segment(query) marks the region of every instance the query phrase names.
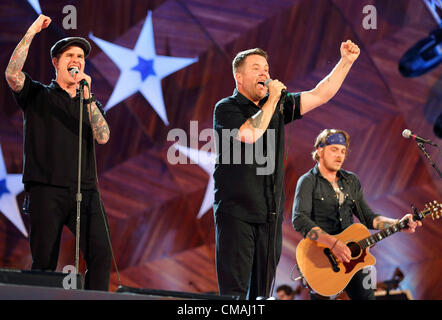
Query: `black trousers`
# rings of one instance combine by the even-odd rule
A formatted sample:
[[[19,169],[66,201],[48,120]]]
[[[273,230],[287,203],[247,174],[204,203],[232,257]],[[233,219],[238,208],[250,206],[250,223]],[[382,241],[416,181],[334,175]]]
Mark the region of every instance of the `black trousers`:
[[[271,259],[269,270],[269,287],[275,275],[276,267],[280,259],[282,247],[282,223],[280,222],[258,224],[250,223],[241,220],[224,213],[217,213],[215,218],[216,234],[216,265],[219,290],[221,295],[229,295],[240,296],[241,299],[255,300],[259,296],[265,297],[270,293],[266,292],[267,276],[267,259],[269,255]],[[276,233],[276,244],[274,236],[275,232],[274,228],[276,224],[277,228]],[[269,236],[271,241],[269,246]]]
[[[65,224],[75,236],[76,232],[76,190],[40,184],[31,185],[29,192],[30,196],[29,208],[30,214],[30,245],[33,262],[32,270],[56,271],[62,231]],[[103,222],[103,216],[101,212],[99,195],[96,190],[82,190],[82,196],[80,222],[80,249],[87,266],[87,271],[85,277],[85,289],[108,291],[111,261],[111,253],[108,242],[104,223],[108,224],[107,218]]]

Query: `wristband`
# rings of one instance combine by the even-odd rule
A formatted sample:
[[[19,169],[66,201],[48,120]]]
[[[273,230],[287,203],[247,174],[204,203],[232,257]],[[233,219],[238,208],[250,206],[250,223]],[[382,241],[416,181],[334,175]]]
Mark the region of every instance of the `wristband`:
[[[97,100],[93,94],[90,95],[92,96],[88,99],[83,99],[83,103],[85,104],[89,104],[93,102],[96,102]]]
[[[334,247],[339,240],[338,238],[333,245],[330,250],[332,251]]]

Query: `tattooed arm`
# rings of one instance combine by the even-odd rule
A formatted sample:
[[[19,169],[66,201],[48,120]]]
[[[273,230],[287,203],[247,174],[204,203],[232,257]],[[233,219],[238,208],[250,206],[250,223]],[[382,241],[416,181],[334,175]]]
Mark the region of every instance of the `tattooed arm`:
[[[377,216],[373,221],[373,227],[374,229],[381,230],[390,226],[398,222],[398,220],[393,219],[381,216]]]
[[[319,227],[314,227],[307,233],[306,238],[307,238],[311,240],[316,241],[320,243],[329,247],[333,246],[333,244],[337,240]]]
[[[107,123],[104,117],[95,102],[93,101],[87,105],[88,114],[90,123],[92,130],[94,139],[100,144],[104,144],[108,142],[110,135],[110,131]],[[92,80],[90,76],[84,73],[85,72],[81,70],[73,76],[78,85],[80,85],[81,80],[85,80],[88,85],[83,86],[83,92],[84,98],[88,100],[91,97],[90,92],[92,84]]]
[[[25,76],[22,70],[27,57],[30,45],[35,35],[43,29],[47,28],[51,21],[49,17],[42,15],[40,15],[34,22],[27,31],[25,35],[15,49],[11,57],[8,65],[5,71],[5,76],[9,86],[15,92],[20,92],[24,85],[25,80]]]
[[[239,140],[246,143],[253,143],[257,141],[264,133],[266,131],[275,110],[277,104],[280,98],[282,89],[286,89],[286,86],[277,80],[274,80],[269,83],[269,94],[268,99],[258,112],[250,118],[240,127],[237,138]]]
[[[408,220],[408,228],[402,229],[401,231],[409,233],[414,233],[416,228],[422,226],[422,222],[413,220],[413,216],[410,214],[406,214],[403,218],[399,219],[392,219],[387,217],[381,216],[376,217],[373,221],[373,227],[376,229],[381,230],[386,228],[403,220]]]
[[[101,112],[95,103],[96,102],[92,102],[92,103],[88,105],[88,110],[89,118],[94,137],[96,141],[100,144],[104,144],[108,142],[110,135],[110,131],[108,125]]]
[[[306,113],[323,104],[327,103],[337,92],[339,90],[351,67],[360,54],[360,48],[349,40],[346,42],[341,44],[341,59],[329,75],[328,75],[312,90],[301,93],[301,115]]]
[[[338,260],[341,261],[349,262],[351,258],[351,252],[347,245],[333,236],[327,233],[318,227],[314,227],[308,232],[306,237],[330,248]]]

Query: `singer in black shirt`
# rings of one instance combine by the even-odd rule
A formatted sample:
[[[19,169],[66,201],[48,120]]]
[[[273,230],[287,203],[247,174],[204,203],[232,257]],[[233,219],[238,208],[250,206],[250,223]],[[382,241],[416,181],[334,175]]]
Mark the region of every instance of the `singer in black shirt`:
[[[268,297],[282,249],[282,230],[284,194],[283,185],[283,164],[285,157],[284,125],[302,117],[307,112],[325,103],[335,95],[360,52],[358,47],[350,41],[341,44],[341,59],[332,72],[313,89],[307,92],[283,94],[287,87],[279,80],[270,80],[267,52],[257,48],[244,51],[237,54],[233,61],[233,73],[237,87],[232,96],[223,99],[216,104],[214,112],[214,130],[217,159],[214,172],[215,190],[214,214],[216,230],[216,264],[220,294],[238,296],[242,299],[255,299],[260,296]]]
[[[274,206],[275,198],[274,190],[276,181],[282,181],[282,160],[284,156],[284,133],[278,121],[282,121],[285,125],[294,120],[302,118],[300,114],[300,95],[289,93],[283,105],[283,112],[274,112],[267,129],[257,143],[262,143],[262,149],[254,144],[236,143],[228,133],[234,133],[245,121],[258,112],[268,99],[268,94],[256,105],[235,89],[233,95],[218,102],[215,108],[214,127],[221,141],[216,144],[218,148],[217,153],[218,158],[216,162],[214,174],[215,180],[215,196],[214,211],[219,212],[226,212],[235,217],[251,223],[264,223],[270,220],[269,214],[277,211]],[[229,147],[229,158],[223,160],[223,149],[225,145]],[[240,163],[234,163],[236,154],[240,154]],[[247,163],[246,155],[247,151],[252,155],[251,160]],[[281,197],[281,209],[285,198]],[[281,147],[275,148],[277,143],[281,143]],[[232,177],[235,177],[236,183],[232,183]],[[276,183],[276,188],[281,188],[280,184]],[[259,175],[259,168],[264,173]],[[264,161],[260,161],[260,156]]]
[[[78,136],[80,100],[78,92],[72,98],[54,79],[48,86],[33,80],[27,73],[23,72],[26,76],[22,90],[14,95],[16,101],[22,110],[24,118],[24,159],[23,182],[27,191],[34,182],[55,186],[71,188],[75,190],[77,186],[78,146]],[[87,116],[87,107],[84,103],[83,108],[82,157],[82,174],[81,178],[82,188],[87,190],[96,189],[95,182],[95,165],[93,151],[93,136],[89,120]]]
[[[24,163],[23,182],[29,198],[30,228],[30,245],[33,262],[32,269],[48,271],[56,271],[62,230],[65,224],[75,235],[76,231],[76,207],[79,125],[80,101],[78,90],[81,79],[89,83],[84,88],[84,110],[82,140],[81,192],[82,194],[80,224],[80,247],[87,266],[84,288],[108,291],[111,259],[110,243],[108,241],[108,224],[96,185],[96,171],[94,155],[94,140],[102,144],[109,140],[109,128],[99,107],[99,102],[90,94],[91,78],[84,73],[85,61],[91,49],[89,42],[83,38],[75,37],[64,38],[55,43],[50,51],[53,65],[56,72],[56,78],[49,86],[33,80],[30,76],[22,71],[30,45],[35,35],[51,23],[51,19],[41,14],[30,27],[14,51],[5,72],[7,82],[13,93],[16,102],[23,112],[24,140]],[[70,72],[77,67],[78,73]]]

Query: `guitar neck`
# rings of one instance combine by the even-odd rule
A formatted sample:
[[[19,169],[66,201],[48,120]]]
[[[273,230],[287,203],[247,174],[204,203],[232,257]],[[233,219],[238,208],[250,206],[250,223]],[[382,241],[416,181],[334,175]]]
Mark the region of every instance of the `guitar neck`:
[[[383,229],[378,232],[373,234],[370,236],[358,241],[358,243],[362,249],[372,246],[378,242],[390,236],[395,233],[400,231],[405,228],[407,228],[408,223],[405,219],[405,221],[401,221],[389,227]]]
[[[408,221],[404,220],[397,223],[393,225],[383,229],[378,232],[373,234],[357,242],[362,249],[372,246],[378,242],[382,240],[403,229],[408,227]],[[412,217],[414,221],[418,221],[422,220],[429,215],[438,219],[441,211],[442,205],[436,201],[432,201],[434,202],[427,204],[425,209],[419,212],[413,207],[414,212]]]

